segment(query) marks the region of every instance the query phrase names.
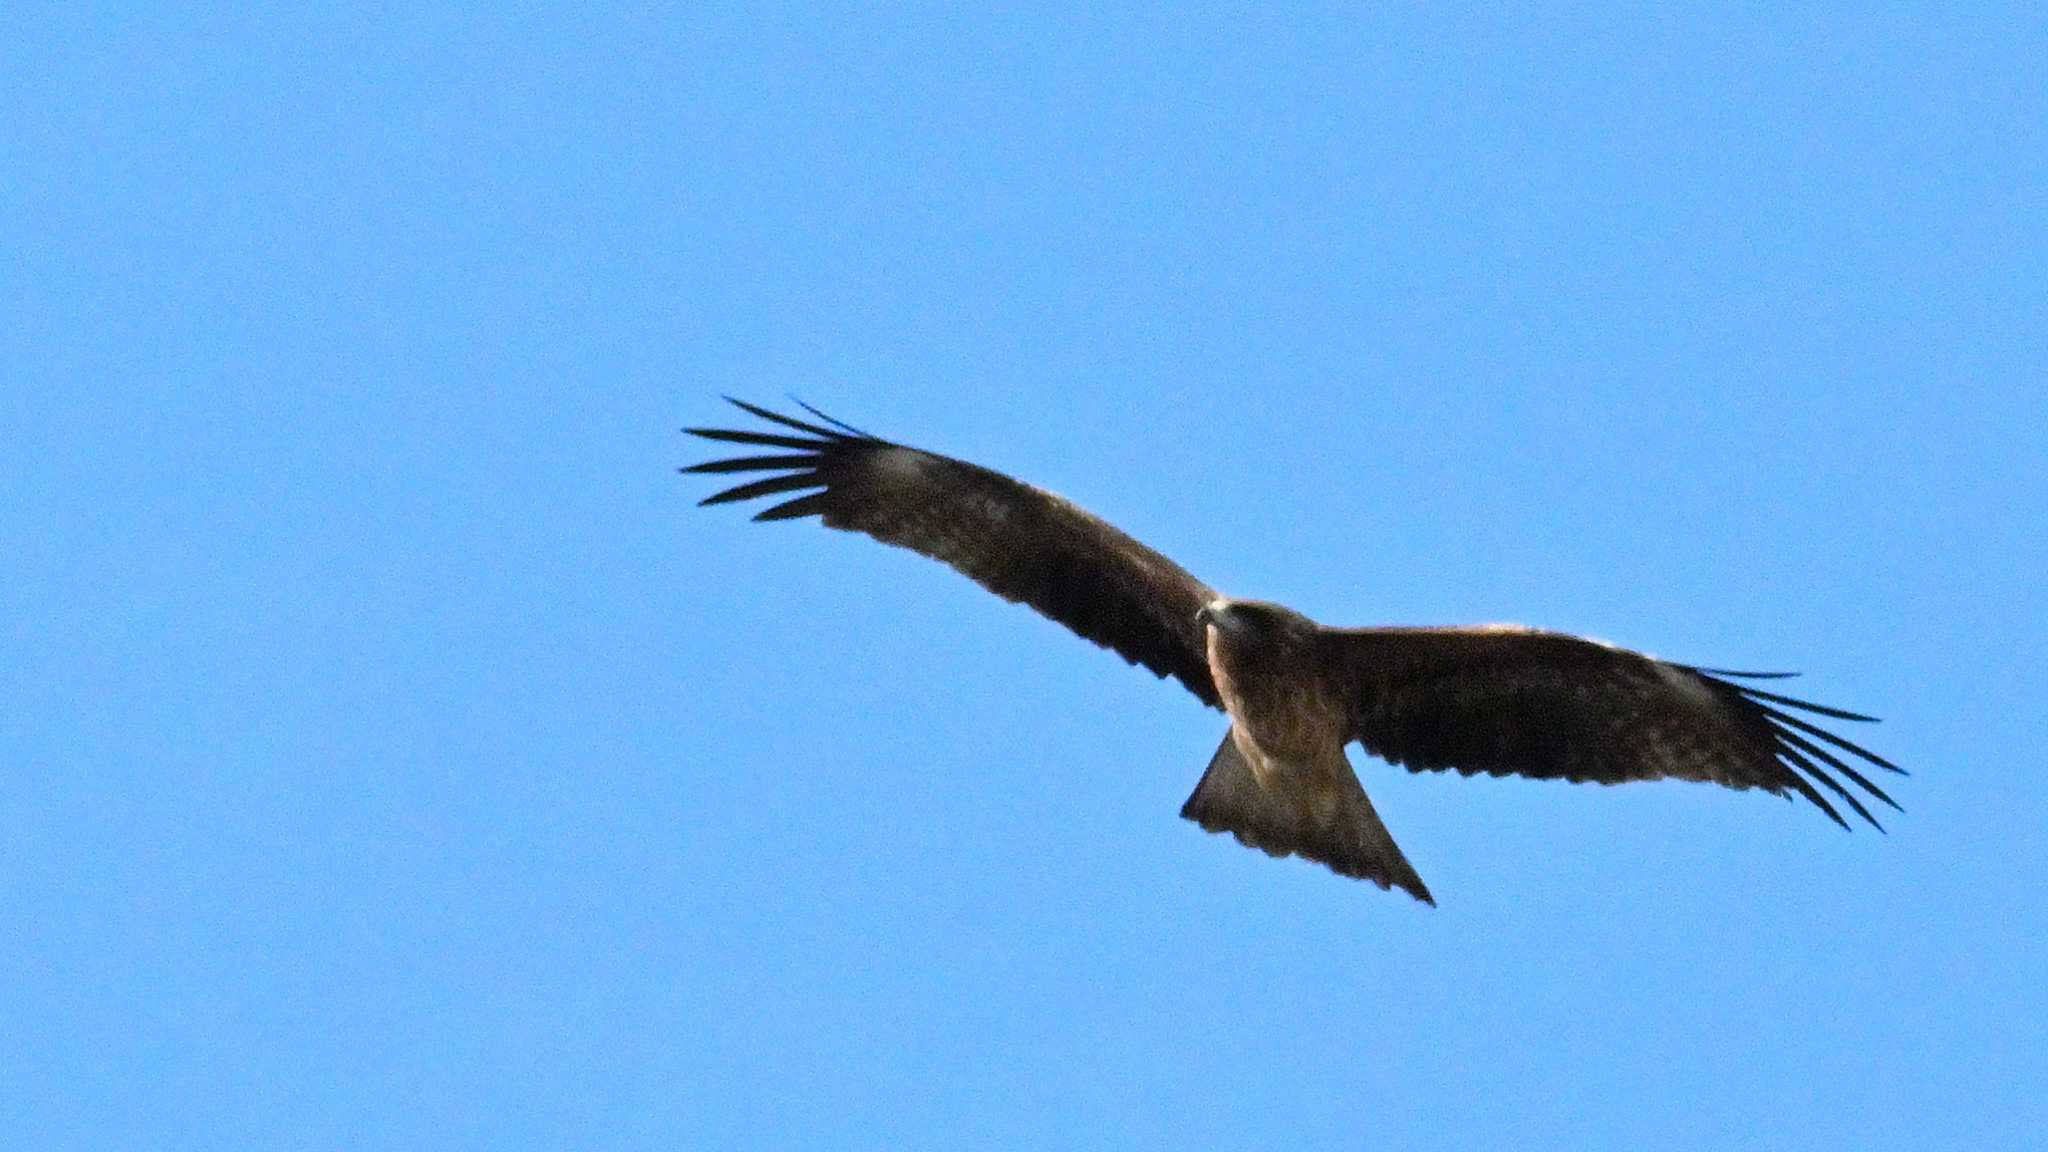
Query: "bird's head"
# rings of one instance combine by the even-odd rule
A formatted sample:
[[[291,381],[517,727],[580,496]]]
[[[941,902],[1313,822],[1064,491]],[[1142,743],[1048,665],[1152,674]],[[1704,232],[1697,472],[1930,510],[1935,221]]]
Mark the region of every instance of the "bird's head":
[[[1239,645],[1277,643],[1305,637],[1314,631],[1315,625],[1304,616],[1280,605],[1261,601],[1232,600],[1219,598],[1203,605],[1196,615],[1198,626],[1214,629],[1227,640]]]

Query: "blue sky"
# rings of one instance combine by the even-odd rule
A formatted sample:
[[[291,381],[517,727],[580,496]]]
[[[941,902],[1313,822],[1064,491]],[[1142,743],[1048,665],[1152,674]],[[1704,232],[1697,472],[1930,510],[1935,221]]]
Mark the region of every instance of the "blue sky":
[[[1414,7],[968,14],[933,8],[575,13],[410,6],[257,15],[16,6],[0,19],[0,507],[1,823],[0,1126],[33,1148],[2016,1147],[2048,1126],[2042,750],[2048,417],[2048,27],[2032,8],[1736,11],[1721,5],[1524,18]],[[1579,631],[1695,663],[1804,669],[1808,695],[1886,716],[1870,743],[1913,769],[1888,835],[1844,834],[1803,806],[1683,784],[1602,788],[1408,775],[1353,752],[1364,781],[1441,908],[1248,851],[1175,818],[1223,726],[1190,698],[923,559],[805,524],[756,527],[672,469],[708,454],[676,429],[730,419],[717,394],[795,395],[882,434],[1006,469],[1101,512],[1232,594],[1278,598],[1334,624],[1516,621]]]

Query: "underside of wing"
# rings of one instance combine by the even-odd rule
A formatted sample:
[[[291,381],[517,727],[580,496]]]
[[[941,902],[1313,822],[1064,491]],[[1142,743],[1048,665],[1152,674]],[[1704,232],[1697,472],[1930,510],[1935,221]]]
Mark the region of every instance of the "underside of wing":
[[[1866,723],[1873,718],[1764,691],[1741,681],[1778,678],[1781,674],[1725,672],[1675,664],[1578,637],[1517,627],[1330,629],[1325,635],[1326,669],[1352,706],[1352,736],[1371,753],[1413,770],[1442,770],[1611,783],[1672,777],[1804,797],[1840,825],[1848,826],[1825,792],[1880,829],[1863,798],[1899,806],[1850,761],[1902,774],[1892,763],[1799,714]]]
[[[990,469],[879,439],[805,406],[816,422],[800,420],[733,399],[735,406],[777,427],[772,430],[684,429],[703,438],[767,451],[685,467],[686,474],[763,474],[703,500],[709,505],[785,495],[753,518],[772,521],[818,515],[826,526],[863,534],[944,562],[1005,599],[1021,603],[1162,677],[1172,676],[1210,706],[1219,706],[1195,613],[1215,594],[1178,565],[1069,501]]]

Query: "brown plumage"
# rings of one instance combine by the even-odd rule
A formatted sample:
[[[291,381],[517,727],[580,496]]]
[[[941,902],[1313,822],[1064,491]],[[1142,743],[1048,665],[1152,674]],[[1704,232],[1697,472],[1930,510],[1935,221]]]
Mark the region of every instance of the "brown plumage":
[[[735,400],[734,404],[779,430],[685,429],[703,438],[774,450],[687,467],[689,474],[770,473],[704,499],[708,505],[800,492],[754,516],[757,521],[819,516],[828,527],[857,532],[941,560],[1008,600],[1022,603],[1162,677],[1172,677],[1233,722],[1181,815],[1276,856],[1297,854],[1434,904],[1430,893],[1382,824],[1343,754],[1347,742],[1405,768],[1604,782],[1672,778],[1803,796],[1845,829],[1848,825],[1822,789],[1877,827],[1858,791],[1896,809],[1898,805],[1848,760],[1902,773],[1894,764],[1794,713],[1865,722],[1872,718],[1767,692],[1742,682],[1785,674],[1727,672],[1676,664],[1575,636],[1516,627],[1330,629],[1277,604],[1225,599],[1170,560],[1058,496],[980,466],[882,440],[804,406],[818,422],[803,421]]]

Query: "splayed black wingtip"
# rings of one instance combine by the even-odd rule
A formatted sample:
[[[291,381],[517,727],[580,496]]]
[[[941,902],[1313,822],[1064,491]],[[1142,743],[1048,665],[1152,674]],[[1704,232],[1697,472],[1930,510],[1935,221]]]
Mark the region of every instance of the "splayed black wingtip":
[[[818,419],[854,437],[877,440],[881,438],[829,415],[792,394],[788,394],[788,399]]]
[[[1849,805],[1862,818],[1882,834],[1884,829],[1867,807],[1846,787],[1824,771],[1797,749],[1788,745],[1779,747],[1777,751],[1781,761],[1793,770],[1803,769],[1810,778],[1827,788]]]
[[[1911,775],[1905,769],[1849,740],[1779,708],[1771,707],[1773,703],[1819,715],[1855,722],[1874,723],[1882,722],[1876,717],[1763,691],[1748,685],[1733,683],[1707,675],[1709,681],[1736,695],[1751,707],[1775,721],[1814,736],[1875,765],[1901,775]],[[1705,670],[1691,669],[1704,674]]]
[[[815,451],[827,446],[825,442],[761,432],[710,428],[688,427],[682,430],[689,434],[710,440],[743,444]]]
[[[1766,701],[1837,719],[1863,723],[1878,723],[1882,721],[1877,717],[1770,692],[1747,684],[1734,683],[1721,677],[1734,676],[1753,679],[1762,678],[1775,679],[1796,676],[1798,673],[1741,673],[1679,665],[1684,669],[1729,689],[1752,701]]]
[[[1688,671],[1711,676],[1745,679],[1786,679],[1799,677],[1801,673],[1794,671],[1743,671],[1680,665]]]
[[[1766,700],[1819,715],[1860,723],[1881,723],[1877,717],[1776,694],[1749,687],[1739,687],[1744,695],[1755,699]]]
[[[1786,781],[1804,797],[1845,830],[1851,830],[1849,824],[1845,821],[1836,808],[1797,772],[1788,770],[1786,774]]]
[[[722,398],[746,413],[780,427],[805,434],[802,438],[781,432],[700,427],[685,427],[684,432],[707,440],[787,450],[795,454],[756,455],[708,461],[678,469],[685,474],[726,474],[752,472],[783,473],[731,487],[699,502],[700,506],[730,503],[805,488],[825,488],[763,510],[752,518],[757,521],[773,521],[823,513],[830,495],[832,470],[853,453],[896,446],[828,415],[795,397],[791,400],[829,427],[806,422],[731,396]]]
[[[680,472],[687,474],[721,474],[738,472],[780,470],[813,466],[817,460],[816,454],[796,454],[727,458],[679,468]]]
[[[1873,764],[1901,775],[1910,775],[1907,771],[1888,760],[1836,734],[1783,711],[1755,703],[1760,712],[1783,725],[1788,725],[1857,756]]]
[[[1863,747],[1786,709],[1853,722],[1878,722],[1876,717],[1768,692],[1749,684],[1735,683],[1719,677],[1741,674],[1701,668],[1688,668],[1748,706],[1768,726],[1781,765],[1785,770],[1785,783],[1846,828],[1840,813],[1806,782],[1806,775],[1844,800],[1863,819],[1883,832],[1883,826],[1845,785],[1827,772],[1829,768],[1894,810],[1904,811],[1890,795],[1825,745],[1892,772],[1907,776],[1906,770]]]
[[[826,491],[816,491],[766,509],[750,518],[755,522],[766,522],[792,519],[826,512],[830,493]]]
[[[788,451],[713,460],[681,468],[683,474],[727,475],[754,472],[774,473],[730,487],[699,501],[699,506],[727,504],[804,489],[820,489],[765,509],[752,518],[757,521],[781,520],[825,512],[832,482],[830,471],[843,454],[873,448],[884,443],[856,432],[850,434],[798,420],[728,395],[725,400],[747,413],[782,428],[805,434],[802,438],[778,431],[689,427],[684,432],[709,440]]]
[[[1873,796],[1897,811],[1903,812],[1903,808],[1881,788],[1839,757],[1793,730],[1773,722],[1773,729],[1779,740],[1802,751],[1832,768],[1863,788]]]
[[[847,434],[833,428],[823,427],[793,418],[728,395],[721,397],[729,403],[752,415],[779,425],[823,438],[829,441],[843,441],[850,438]]]
[[[721,491],[699,502],[699,507],[741,501],[792,490],[823,487],[826,482],[813,471],[803,471],[756,480]]]

